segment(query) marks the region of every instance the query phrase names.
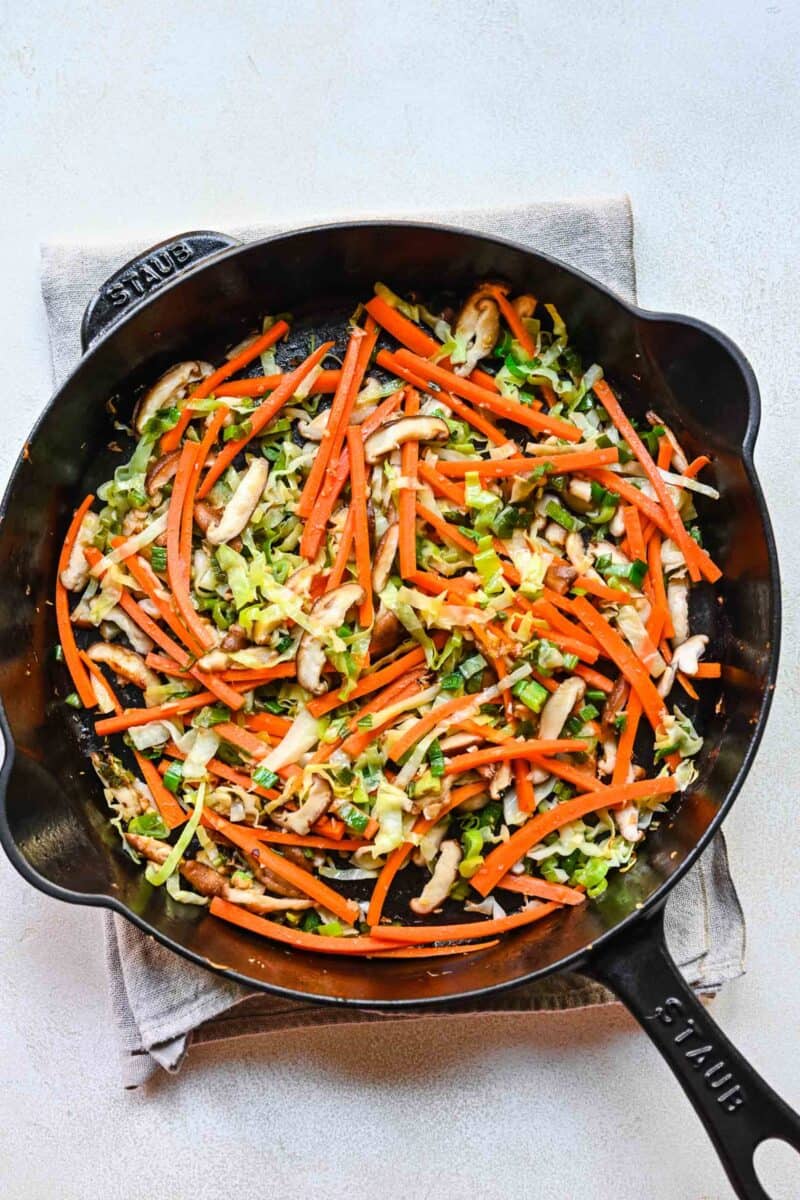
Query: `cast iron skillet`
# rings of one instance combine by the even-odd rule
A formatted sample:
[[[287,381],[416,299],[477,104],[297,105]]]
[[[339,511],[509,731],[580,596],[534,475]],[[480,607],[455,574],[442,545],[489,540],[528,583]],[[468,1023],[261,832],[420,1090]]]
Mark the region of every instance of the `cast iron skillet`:
[[[128,264],[103,286],[88,307],[82,327],[84,358],[44,411],[16,468],[3,500],[0,533],[0,690],[6,711],[0,715],[8,752],[0,776],[0,840],[15,866],[34,886],[65,901],[112,908],[186,958],[248,985],[306,1001],[388,1009],[469,1000],[561,970],[582,970],[605,982],[626,1003],[665,1057],[703,1121],[740,1197],[765,1197],[754,1170],[753,1151],[765,1138],[780,1137],[800,1150],[800,1121],[725,1038],[681,978],[664,944],[662,913],[670,889],[698,858],[735,800],[760,740],[776,675],[779,633],[779,578],[773,534],[751,457],[759,420],[759,396],[753,373],[739,350],[723,335],[695,320],[640,311],[579,272],[511,243],[449,228],[399,223],[359,223],[306,230],[242,246],[219,234],[195,233],[164,243]],[[721,499],[703,518],[710,550],[725,571],[722,603],[699,590],[695,617],[712,636],[711,655],[725,663],[722,684],[697,715],[706,738],[698,782],[648,838],[633,871],[615,878],[602,902],[574,908],[505,938],[490,952],[447,961],[446,971],[413,960],[361,963],[287,951],[178,904],[143,882],[141,872],[119,851],[117,835],[107,825],[100,787],[83,754],[91,734],[62,699],[69,686],[51,651],[57,637],[51,600],[58,550],[74,504],[121,460],[107,446],[116,436],[112,414],[127,418],[139,389],[179,358],[198,357],[215,361],[265,312],[293,311],[296,328],[284,362],[302,353],[309,332],[341,339],[346,318],[378,279],[428,295],[464,291],[484,277],[500,278],[557,304],[586,360],[598,359],[633,411],[653,407],[680,430],[689,454],[710,451]]]

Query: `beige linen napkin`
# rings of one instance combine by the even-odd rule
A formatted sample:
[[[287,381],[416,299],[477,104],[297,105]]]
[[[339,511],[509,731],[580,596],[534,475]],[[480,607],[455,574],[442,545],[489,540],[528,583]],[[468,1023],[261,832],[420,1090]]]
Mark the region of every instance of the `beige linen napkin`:
[[[430,1009],[388,1014],[307,1004],[250,992],[172,954],[121,917],[105,915],[108,971],[112,1010],[119,1041],[124,1086],[134,1089],[160,1068],[177,1072],[190,1044],[307,1026],[414,1019]],[[632,217],[627,197],[581,202],[535,203],[511,209],[397,215],[410,219],[437,220],[515,240],[559,258],[591,274],[626,298],[635,299]],[[730,875],[723,836],[719,833],[694,869],[675,888],[666,911],[666,931],[671,950],[692,986],[711,995],[725,982],[743,972],[745,932],[743,916]],[[42,247],[42,285],[49,325],[55,383],[59,384],[79,359],[79,329],[83,310],[95,290],[113,271],[148,244],[143,241],[128,244],[88,245],[50,244]],[[601,985],[575,973],[551,977],[480,1002],[440,1006],[439,1013],[490,1012],[542,1012],[609,1003],[614,999]],[[291,223],[226,230],[244,241],[259,239],[297,224]],[[150,240],[161,240],[168,230]]]

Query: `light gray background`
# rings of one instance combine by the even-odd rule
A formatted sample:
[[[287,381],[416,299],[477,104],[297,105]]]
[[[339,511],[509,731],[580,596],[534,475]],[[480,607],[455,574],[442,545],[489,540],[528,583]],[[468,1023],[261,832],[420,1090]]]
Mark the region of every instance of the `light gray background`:
[[[798,252],[800,15],[796,3],[517,3],[486,0],[326,3],[3,3],[0,51],[3,377],[0,470],[5,476],[49,390],[46,333],[37,280],[37,242],[57,236],[122,238],[280,218],[489,205],[629,190],[634,204],[640,302],[695,314],[721,326],[746,349],[760,379],[765,407],[757,458],[775,522],[786,589],[784,647],[778,696],[757,763],[727,826],[734,869],[749,925],[749,971],[714,1004],[720,1022],[776,1087],[800,1107],[798,833],[798,573]],[[483,1019],[290,1035],[285,1039],[196,1052],[180,1077],[137,1095],[119,1092],[109,1038],[98,915],[51,902],[23,884],[2,860],[0,883],[0,1191],[7,1200],[132,1200],[151,1195],[204,1199],[226,1193],[356,1200],[371,1195],[452,1200],[468,1191],[489,1200],[588,1195],[619,1200],[696,1200],[732,1194],[700,1127],[662,1064],[624,1013]]]

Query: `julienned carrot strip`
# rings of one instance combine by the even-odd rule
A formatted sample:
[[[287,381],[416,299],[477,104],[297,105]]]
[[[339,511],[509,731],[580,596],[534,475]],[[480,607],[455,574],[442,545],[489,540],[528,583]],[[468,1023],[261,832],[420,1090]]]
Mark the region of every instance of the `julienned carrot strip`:
[[[376,926],[380,921],[387,894],[393,880],[414,848],[414,843],[406,840],[389,855],[375,883],[371,897],[366,920],[369,925]],[[455,808],[466,801],[488,791],[488,781],[478,781],[453,790],[448,800],[433,818],[418,817],[411,832],[417,837],[423,835]]]
[[[292,722],[288,719],[266,712],[252,713],[246,720],[246,727],[252,732],[266,732],[277,737],[282,738],[291,727]]]
[[[638,510],[634,505],[623,507],[622,516],[628,542],[629,556],[632,559],[647,563],[645,546],[641,523]]]
[[[197,493],[199,499],[203,499],[217,480],[252,438],[258,436],[285,404],[294,394],[298,386],[323,359],[333,346],[333,342],[326,342],[321,345],[296,368],[285,376],[282,382],[262,404],[248,416],[249,432],[242,437],[228,443],[219,451],[213,464],[207,471]]]
[[[462,478],[471,472],[480,477],[497,479],[520,476],[536,470],[544,474],[563,474],[603,467],[618,461],[618,450],[615,446],[603,449],[553,455],[552,461],[537,456],[516,456],[503,459],[470,459],[439,462],[438,469],[441,474],[450,478]]]
[[[61,580],[61,574],[67,567],[76,540],[85,516],[94,499],[94,494],[88,494],[75,512],[66,534],[58,560],[55,594],[55,606],[57,626],[65,664],[68,670],[82,705],[86,708],[96,707],[97,701],[88,674],[79,654],[70,617],[68,593]]]
[[[475,592],[477,585],[473,585],[458,578],[447,578],[438,576],[434,573],[416,571],[408,581],[418,588],[430,594],[435,595],[446,593],[454,596],[463,601],[469,602],[470,596]]]
[[[465,492],[464,485],[452,482],[443,476],[427,462],[421,461],[418,465],[418,474],[431,488],[434,493],[444,497],[460,507],[465,507]]]
[[[349,924],[353,924],[359,919],[359,909],[356,903],[346,899],[314,875],[272,850],[249,830],[226,820],[210,809],[206,808],[201,819],[205,825],[224,835],[228,840],[254,857],[264,866],[311,898],[320,903]]]
[[[590,686],[609,694],[613,689],[613,682],[604,675],[583,664],[579,664],[575,669],[575,673],[583,678]]]
[[[562,607],[571,612],[571,600],[564,604],[561,596],[557,593],[548,588],[544,588],[542,598],[531,603],[530,609],[535,615],[543,617],[553,629],[569,638],[582,644],[589,650],[600,648],[595,638],[582,627],[563,615]]]
[[[695,478],[699,473],[703,469],[710,464],[711,460],[707,455],[700,455],[693,460],[682,473],[686,478]]]
[[[314,508],[305,525],[300,547],[301,556],[312,562],[316,557],[328,522],[337,500],[349,478],[350,473],[349,454],[345,444],[337,462],[330,470],[321,490]],[[360,426],[362,443],[399,407],[401,400],[401,389],[388,397]]]
[[[264,684],[276,680],[294,678],[296,674],[296,664],[292,661],[279,663],[272,667],[229,669],[218,673],[218,678],[226,682],[248,682],[254,685]],[[189,672],[176,664],[174,660],[166,655],[150,652],[145,657],[146,665],[157,671],[175,678],[191,679]]]
[[[591,791],[600,790],[603,786],[597,778],[587,772],[557,758],[549,758],[543,755],[532,755],[531,760],[534,764],[541,767],[549,773],[558,777],[587,792]]]
[[[393,359],[391,370],[398,377],[443,403],[466,422],[496,445],[515,445],[512,441],[487,418],[470,407],[465,402],[448,391],[436,387],[416,372]],[[476,383],[481,372],[473,372],[471,377]],[[485,379],[494,382],[491,376],[485,375]],[[490,390],[496,390],[493,386]]]
[[[535,796],[533,784],[530,775],[530,765],[522,759],[515,759],[512,765],[514,774],[518,808],[524,812],[532,812],[535,807]]]
[[[498,395],[440,366],[430,363],[402,349],[396,357],[404,365],[410,365],[425,378],[503,418],[539,432],[548,432],[569,441],[581,441],[581,431],[571,422],[536,411],[531,407]],[[382,355],[378,354],[378,362],[382,365]],[[391,361],[387,365],[391,370]]]
[[[129,557],[126,561],[126,567],[141,589],[156,607],[161,618],[183,643],[193,656],[200,656],[203,652],[203,647],[190,631],[185,627],[173,605],[172,600],[164,585],[148,563],[137,554]],[[112,539],[113,546],[117,539]]]
[[[391,683],[425,661],[424,651],[420,646],[415,648],[380,670],[376,671],[362,678],[348,694],[346,700],[342,698],[341,689],[337,689],[326,695],[310,701],[307,706],[312,715],[318,718],[342,704],[363,697]]]
[[[425,358],[431,358],[441,354],[442,344],[437,341],[392,307],[378,295],[363,306],[374,320],[404,346]],[[469,377],[475,382],[492,391],[499,391],[498,387],[492,376],[476,368]]]
[[[190,576],[191,554],[185,543],[187,539],[183,529],[184,519],[184,505],[194,462],[199,452],[199,445],[187,440],[182,448],[169,505],[167,528],[167,572],[171,590],[180,614],[188,628],[204,649],[210,649],[214,640],[207,623],[200,618],[192,602],[190,592]],[[189,524],[189,541],[191,533],[191,524]]]
[[[483,896],[488,895],[497,884],[526,853],[551,833],[567,824],[603,807],[613,807],[641,798],[673,794],[678,786],[673,776],[665,776],[616,787],[608,787],[589,792],[557,805],[553,809],[535,816],[518,829],[510,838],[492,851],[469,882]]]
[[[277,799],[280,793],[273,789],[268,789],[255,784],[250,776],[227,765],[220,760],[213,758],[206,764],[206,771],[210,774],[242,787],[246,790],[257,794],[267,799],[273,800]],[[173,743],[169,743],[163,752],[170,757],[183,760],[187,757]]]
[[[472,556],[478,551],[477,543],[463,534],[454,526],[447,522],[432,510],[417,502],[416,507],[417,515],[424,521],[429,524],[439,533],[442,538],[451,542]]]
[[[408,699],[421,689],[418,681],[426,668],[417,667],[379,693],[374,699],[360,709],[351,719],[349,723],[350,734],[338,747],[345,754],[352,758],[356,758],[388,728],[390,728],[396,718],[391,717],[386,721],[380,721],[371,728],[364,730],[358,729],[358,722],[364,718],[381,712],[393,704]],[[337,748],[336,743],[330,745],[331,754]]]
[[[671,535],[684,555],[691,578],[695,581],[703,575],[711,584],[721,577],[721,572],[706,553],[689,535],[670,497],[660,472],[608,384],[600,379],[594,386],[594,391],[611,420],[626,442],[644,470],[655,492],[670,529]]]
[[[257,827],[249,826],[250,832],[261,841],[274,845],[287,845],[315,849],[322,849],[340,852],[351,852],[361,848],[368,843],[362,838],[338,838],[310,835],[303,835]]]
[[[306,517],[310,515],[328,469],[329,462],[337,460],[343,444],[356,396],[360,386],[366,361],[362,362],[362,369],[359,374],[359,364],[362,358],[361,343],[371,339],[364,330],[357,326],[352,329],[344,359],[339,384],[333,400],[328,421],[301,494],[297,510],[299,517]]]
[[[647,550],[648,575],[653,591],[656,609],[661,612],[663,628],[665,636],[672,638],[674,632],[666,592],[662,568],[661,539],[659,535],[654,535],[649,542]]]
[[[240,726],[230,722],[217,724],[214,728],[216,733],[226,741],[235,746],[257,761],[269,754],[269,746],[259,738]]]
[[[524,874],[517,875],[507,874],[498,881],[496,886],[500,889],[541,899],[550,900],[560,904],[575,906],[584,903],[586,899],[585,893],[571,887],[556,883],[552,883],[540,878]]]
[[[219,384],[246,366],[264,351],[273,345],[289,331],[289,326],[285,321],[279,320],[266,332],[252,342],[243,350],[225,363],[200,383],[185,402],[178,423],[163,436],[161,443],[162,452],[169,452],[178,448],[193,414],[192,406],[193,402],[211,396]]]
[[[419,462],[419,442],[411,441],[401,445],[401,473],[404,483],[398,494],[399,539],[398,546],[400,575],[405,580],[416,571],[416,545],[415,510],[417,474]],[[409,387],[406,391],[405,415],[411,417],[416,416],[419,411],[419,395],[415,389]]]
[[[602,615],[597,612],[585,598],[579,597],[574,600],[574,611],[581,621],[603,647],[606,652],[641,698],[643,708],[654,730],[658,729],[665,711],[663,700],[659,695],[647,671],[624,640]]]
[[[400,761],[407,750],[429,731],[455,714],[474,706],[476,700],[472,694],[452,699],[432,709],[405,732],[390,742],[388,749],[389,756],[396,762]]]
[[[612,784],[617,787],[627,782],[633,754],[633,748],[642,713],[641,699],[633,688],[630,693],[626,709],[626,718],[624,727],[618,741],[616,757],[612,775]]]
[[[608,603],[630,603],[629,593],[605,585],[598,581],[581,575],[574,582],[572,586],[573,590],[579,590],[591,595]]]
[[[422,943],[452,941],[465,941],[504,932],[530,924],[549,915],[561,906],[553,902],[542,902],[535,906],[527,907],[505,917],[471,922],[445,925],[409,926],[388,925],[378,927],[378,934],[393,942],[404,943]],[[475,876],[470,880],[474,884]]]
[[[524,325],[521,318],[507,298],[507,290],[497,285],[489,285],[484,290],[494,298],[515,339],[528,355],[530,359],[536,355],[536,345],[533,338]]]
[[[699,696],[696,690],[693,686],[690,678],[680,671],[677,670],[676,677],[679,683],[688,696],[694,700],[698,700]]]
[[[576,639],[561,633],[550,627],[542,633],[544,637],[562,650],[577,655],[579,659],[591,664],[595,663],[599,656],[598,650],[581,639]]]
[[[349,937],[329,937],[308,933],[270,920],[252,913],[238,905],[214,896],[209,909],[211,914],[234,925],[261,936],[305,951],[344,956],[361,956],[392,948],[394,943],[372,937],[359,936]],[[352,917],[351,924],[358,917]]]
[[[340,540],[337,549],[336,555],[325,583],[325,591],[330,592],[340,585],[344,577],[353,544],[354,526],[354,516],[352,508],[349,508],[341,532]]]
[[[218,399],[242,397],[258,397],[276,389],[286,378],[286,373],[278,373],[267,376],[262,376],[236,381],[227,382],[217,389],[215,394]],[[323,393],[327,394],[335,392],[338,386],[341,373],[339,370],[321,370],[313,382],[313,394]]]
[[[110,736],[155,721],[166,720],[181,716],[214,702],[215,696],[211,691],[203,691],[167,704],[147,708],[140,707],[123,710],[119,715],[98,720],[95,726],[96,733],[100,736]]]
[[[453,724],[454,730],[472,733],[477,739],[497,745],[504,745],[514,738],[514,734],[507,730],[496,729],[488,725],[483,725],[472,719],[464,719]]]
[[[721,677],[722,667],[721,663],[717,662],[701,662],[694,674],[693,678],[698,679],[712,679]]]
[[[550,756],[563,753],[580,753],[587,749],[587,742],[579,739],[529,740],[520,740],[514,739],[499,745],[476,751],[466,753],[447,760],[445,768],[445,775],[459,774],[488,764],[516,759],[526,759],[533,754]]]
[[[374,612],[373,607],[368,515],[367,510],[367,488],[363,441],[358,427],[350,426],[347,431],[347,441],[350,463],[351,509],[353,513],[355,553],[358,581],[365,592],[359,608],[359,622],[364,629],[372,625]]]

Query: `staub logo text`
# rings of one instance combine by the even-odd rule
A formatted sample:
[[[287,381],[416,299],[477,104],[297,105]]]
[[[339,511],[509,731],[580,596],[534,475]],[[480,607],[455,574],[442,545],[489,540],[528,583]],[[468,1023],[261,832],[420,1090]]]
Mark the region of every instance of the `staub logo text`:
[[[745,1096],[741,1085],[737,1083],[724,1058],[720,1057],[719,1053],[700,1028],[694,1018],[686,1016],[681,1001],[674,997],[668,997],[663,1004],[656,1007],[651,1017],[666,1026],[676,1026],[671,1031],[673,1044],[679,1046],[685,1058],[699,1072],[708,1089],[716,1094],[716,1100],[726,1112],[733,1113],[745,1103]]]
[[[176,241],[141,260],[136,265],[117,277],[103,289],[103,297],[114,307],[121,308],[136,298],[143,296],[177,273],[182,266],[193,257],[194,251],[187,241]]]

